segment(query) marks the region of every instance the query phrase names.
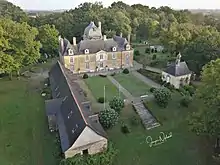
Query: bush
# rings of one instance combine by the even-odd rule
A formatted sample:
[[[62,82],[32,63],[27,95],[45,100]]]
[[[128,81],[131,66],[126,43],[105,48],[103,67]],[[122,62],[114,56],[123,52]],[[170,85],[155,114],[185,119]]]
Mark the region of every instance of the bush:
[[[155,48],[154,52],[157,53],[157,48]]]
[[[115,76],[117,74],[115,72],[111,74],[111,76]]]
[[[123,71],[124,74],[129,74],[129,71],[126,67]]]
[[[157,88],[151,87],[150,90],[151,93],[153,93],[156,89]]]
[[[121,129],[122,133],[126,134],[131,132],[130,127],[129,129],[128,125],[123,123],[121,127]]]
[[[183,87],[192,97],[195,93],[195,89],[196,91],[195,87],[194,87],[191,85],[187,85]]]
[[[153,53],[152,60],[154,60],[158,57],[156,56],[158,55],[154,54]]]
[[[88,74],[86,72],[83,76],[83,79],[87,79],[88,78]]]
[[[151,49],[151,53],[154,53],[154,49]]]
[[[181,106],[186,107],[190,106],[189,105],[192,101],[192,97],[188,96],[183,96],[180,102]]]
[[[105,99],[104,101],[104,97],[99,97],[98,100],[99,103],[104,103]]]
[[[109,103],[110,108],[115,110],[116,112],[121,113],[119,112],[123,109],[121,108],[124,108],[124,100],[122,98],[115,96]]]
[[[150,53],[150,48],[146,48],[145,51],[145,53]]]
[[[149,65],[153,67],[159,64],[159,61],[155,60],[151,62],[150,63]]]
[[[134,55],[139,56],[140,54],[139,50],[135,50],[134,53]]]
[[[99,120],[100,124],[104,127],[102,128],[108,129],[113,127],[118,121],[119,116],[117,112],[115,110],[111,109],[107,108],[109,109],[102,110],[99,114]]]
[[[171,93],[169,89],[165,88],[157,88],[156,90],[155,88],[154,95],[154,96],[159,106],[166,108],[170,99],[171,99]]]
[[[177,90],[179,91],[181,95],[186,96],[191,94],[182,87],[181,87]]]
[[[131,125],[136,126],[140,124],[140,122],[139,118],[138,118],[135,116],[134,116],[130,119]]]
[[[171,91],[175,89],[173,85],[168,82],[167,84],[167,82],[163,85],[166,87],[171,90]]]
[[[103,77],[107,77],[107,75],[105,74],[101,74],[98,76]]]

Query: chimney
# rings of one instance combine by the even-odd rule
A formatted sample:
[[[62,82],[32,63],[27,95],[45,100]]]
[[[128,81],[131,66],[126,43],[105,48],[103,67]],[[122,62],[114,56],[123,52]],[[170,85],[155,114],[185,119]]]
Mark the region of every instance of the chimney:
[[[59,36],[59,40],[61,53],[63,53],[64,45],[64,44],[63,40],[61,36]]]
[[[130,43],[130,35],[129,33],[127,37],[128,43]]]
[[[120,37],[124,36],[122,35],[124,34],[120,33]]]
[[[101,29],[101,22],[99,20],[98,24],[98,28]]]
[[[73,46],[76,46],[76,37],[73,37]]]
[[[181,60],[181,56],[180,52],[179,52],[176,59],[176,65],[179,66]]]
[[[103,40],[106,40],[107,39],[106,35],[103,35]]]

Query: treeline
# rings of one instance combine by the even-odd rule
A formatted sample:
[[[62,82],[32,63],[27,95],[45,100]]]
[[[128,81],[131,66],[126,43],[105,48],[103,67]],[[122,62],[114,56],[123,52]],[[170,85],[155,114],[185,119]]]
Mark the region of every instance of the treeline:
[[[49,15],[43,16],[30,20],[30,24],[33,26],[38,27],[47,23],[55,25],[61,35],[72,41],[73,36],[77,37],[77,41],[81,40],[84,28],[87,26],[90,21],[102,22],[102,32],[109,37],[122,32],[125,37],[130,32],[133,42],[138,42],[141,40],[146,40],[159,39],[159,42],[163,44],[169,51],[175,55],[174,52],[181,51],[183,56],[183,59],[187,61],[190,67],[195,73],[199,74],[203,66],[212,59],[219,57],[220,37],[220,21],[211,15],[205,16],[201,13],[194,14],[187,10],[183,10],[177,11],[165,6],[158,8],[150,7],[139,4],[137,4],[130,6],[120,1],[112,3],[110,7],[106,8],[105,9],[101,3],[83,3],[76,8],[62,13],[56,13]]]
[[[57,40],[59,32],[56,29],[54,25],[45,24],[36,28],[29,25],[29,19],[26,14],[18,7],[9,2],[5,1],[0,1],[0,74],[5,73],[3,74],[8,74],[11,78],[13,72],[16,72],[19,77],[21,67],[31,65],[37,62],[41,57],[42,59],[46,53],[48,57],[49,56],[55,56],[57,53],[58,44]]]

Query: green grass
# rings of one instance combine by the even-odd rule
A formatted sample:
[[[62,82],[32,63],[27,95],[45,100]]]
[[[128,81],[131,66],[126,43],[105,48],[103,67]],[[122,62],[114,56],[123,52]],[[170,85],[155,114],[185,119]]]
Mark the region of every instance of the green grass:
[[[113,77],[126,89],[134,96],[138,97],[142,95],[148,94],[149,92],[150,87],[146,84],[134,76],[130,73],[129,74],[125,74],[121,73],[123,74],[118,74]]]
[[[90,77],[87,79],[85,81],[88,87],[91,91],[95,98],[98,99],[100,97],[104,97],[104,85],[105,87],[105,91],[106,101],[110,101],[114,96],[119,95],[119,91],[118,90],[115,86],[115,85],[110,82],[106,77],[94,76],[96,77]],[[124,98],[124,96],[121,92],[120,96],[123,98]]]
[[[142,125],[136,126],[131,126],[130,121],[133,116],[137,116],[132,107],[126,107],[122,112],[120,121],[113,129],[108,131],[109,136],[111,140],[115,143],[115,147],[119,149],[119,153],[116,160],[115,165],[156,165],[197,165],[203,165],[207,164],[207,157],[206,155],[210,156],[208,151],[204,146],[204,142],[201,146],[198,139],[193,133],[189,132],[186,120],[187,115],[190,109],[183,108],[179,107],[179,96],[175,95],[174,94],[173,99],[167,108],[163,109],[157,106],[157,104],[153,101],[147,104],[152,112],[158,119],[162,124],[161,126],[148,131],[145,130]],[[157,140],[161,132],[167,133],[172,132],[173,136],[164,143],[160,145],[150,148],[146,141],[146,136],[152,136],[153,140]],[[129,125],[131,129],[131,133],[126,135],[121,132],[121,120]],[[212,164],[209,161],[208,164]]]
[[[58,164],[59,158],[55,158],[55,154],[58,157],[59,146],[55,145],[55,135],[50,133],[48,129],[47,118],[46,120],[44,102],[39,93],[34,89],[29,89],[29,85],[27,80],[18,80],[8,81],[3,78],[0,82],[1,89],[0,87],[0,114],[1,118],[0,127],[0,164],[3,165],[50,165],[54,165]]]

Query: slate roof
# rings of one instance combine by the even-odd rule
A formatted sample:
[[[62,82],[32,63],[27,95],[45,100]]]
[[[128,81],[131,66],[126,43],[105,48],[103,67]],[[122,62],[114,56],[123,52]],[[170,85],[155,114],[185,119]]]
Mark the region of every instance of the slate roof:
[[[181,76],[186,75],[192,73],[189,69],[186,63],[187,62],[181,62],[177,65],[178,64],[174,63],[167,67],[164,71],[165,72],[169,74],[178,77],[176,76]]]
[[[63,98],[59,98],[57,99],[46,100],[45,102],[46,110],[46,114],[49,115],[55,115],[60,109],[60,107],[62,103]]]
[[[62,102],[60,108],[60,112],[59,110],[57,114],[58,122],[58,127],[60,136],[62,151],[64,152],[70,148],[74,143],[87,125],[95,132],[101,136],[107,137],[105,131],[99,123],[94,123],[89,117],[91,113],[88,109],[83,103],[87,101],[80,91],[83,91],[79,87],[75,81],[77,79],[74,75],[70,75],[71,71],[69,73],[67,69],[65,69],[58,61],[52,68],[49,74],[53,98],[62,98]]]

